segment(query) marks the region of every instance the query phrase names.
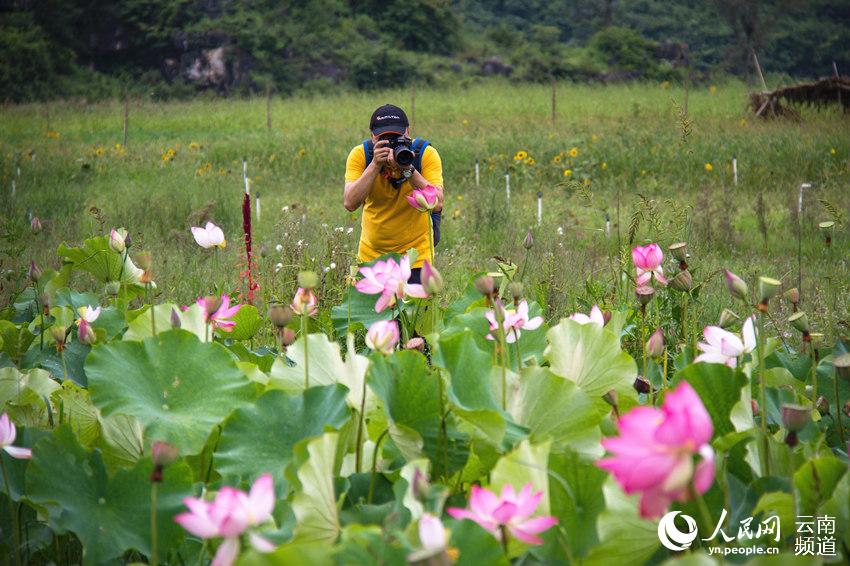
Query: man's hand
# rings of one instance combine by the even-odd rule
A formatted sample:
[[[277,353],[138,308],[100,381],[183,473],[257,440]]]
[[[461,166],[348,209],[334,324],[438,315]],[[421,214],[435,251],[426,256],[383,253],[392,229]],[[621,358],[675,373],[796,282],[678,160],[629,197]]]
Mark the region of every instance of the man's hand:
[[[373,162],[377,165],[381,166],[386,165],[393,165],[394,161],[392,151],[387,140],[380,140],[375,143],[373,151]]]

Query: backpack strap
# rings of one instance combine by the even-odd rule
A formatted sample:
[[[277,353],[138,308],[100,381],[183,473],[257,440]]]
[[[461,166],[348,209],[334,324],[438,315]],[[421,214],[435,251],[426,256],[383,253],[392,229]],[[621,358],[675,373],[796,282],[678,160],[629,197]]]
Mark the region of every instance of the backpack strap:
[[[411,148],[414,152],[415,157],[413,164],[414,168],[421,173],[422,169],[422,159],[426,148],[430,145],[429,141],[422,138],[416,137],[411,145]]]
[[[374,144],[371,139],[366,139],[362,144],[364,149],[365,161],[365,165],[368,166],[371,162],[373,158],[374,150]]]

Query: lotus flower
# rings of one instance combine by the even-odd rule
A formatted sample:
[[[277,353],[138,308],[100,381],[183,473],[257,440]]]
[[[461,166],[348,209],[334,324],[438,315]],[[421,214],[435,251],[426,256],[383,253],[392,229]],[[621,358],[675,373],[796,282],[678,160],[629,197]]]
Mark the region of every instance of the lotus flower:
[[[425,511],[419,521],[418,531],[420,542],[425,550],[440,550],[446,548],[448,541],[445,528],[439,517]]]
[[[548,529],[557,523],[557,518],[550,516],[542,516],[530,518],[538,506],[543,495],[540,491],[533,493],[532,483],[527,483],[517,495],[511,485],[505,485],[498,498],[492,491],[473,485],[468,509],[458,508],[448,508],[447,513],[457,520],[469,519],[477,523],[501,541],[504,529],[520,541],[530,544],[543,544],[542,540],[536,535]]]
[[[756,349],[756,334],[752,317],[748,317],[742,325],[743,342],[737,335],[716,326],[707,326],[704,330],[704,336],[707,342],[699,342],[696,347],[703,352],[693,361],[697,362],[716,363],[724,364],[733,368],[737,366],[737,358]]]
[[[318,311],[317,307],[318,299],[312,289],[306,289],[302,287],[299,287],[296,292],[290,307],[295,314],[305,316],[315,316]]]
[[[92,323],[97,320],[101,313],[101,307],[82,306],[77,309],[80,317],[77,321],[78,326],[83,320],[89,323]]]
[[[411,194],[406,196],[407,200],[412,207],[422,212],[431,211],[438,205],[438,193],[437,188],[429,184],[420,189],[414,189]]]
[[[203,248],[206,249],[213,247],[225,248],[226,242],[222,229],[211,222],[207,222],[205,227],[190,227],[196,243]]]
[[[603,314],[597,305],[594,305],[591,310],[589,316],[583,313],[578,312],[571,315],[569,318],[583,325],[590,323],[598,324],[600,326],[604,326],[605,323]]]
[[[663,259],[663,253],[657,244],[653,243],[646,246],[639,246],[632,249],[632,257],[637,273],[636,285],[640,287],[648,284],[654,276],[657,281],[662,285],[666,285],[667,281],[663,274],[663,269],[661,266]]]
[[[238,312],[242,305],[230,306],[230,297],[224,293],[221,297],[221,305],[210,315],[206,305],[206,298],[197,299],[197,303],[205,314],[205,321],[214,327],[226,332],[231,332],[236,322],[230,319]]]
[[[700,398],[689,384],[683,381],[677,388],[666,394],[662,408],[647,406],[638,407],[621,416],[618,422],[619,436],[603,439],[602,444],[611,455],[596,462],[597,466],[612,473],[627,494],[641,492],[640,513],[643,518],[658,517],[666,511],[673,500],[684,502],[690,498],[689,487],[692,482],[700,494],[706,492],[712,484],[715,476],[714,453],[709,443],[713,433],[712,422]],[[701,461],[694,467],[694,455],[700,455]]]
[[[117,253],[123,253],[127,247],[126,242],[128,234],[124,228],[113,229],[110,232],[108,244],[111,249]]]
[[[503,322],[503,326],[505,333],[505,339],[507,343],[514,343],[521,335],[521,330],[533,330],[538,328],[543,322],[543,317],[537,316],[529,319],[528,314],[528,306],[527,301],[523,300],[518,305],[516,310],[510,309],[505,309],[505,318]],[[495,310],[490,310],[484,314],[490,324],[490,333],[485,337],[489,340],[496,340],[495,332],[499,327],[497,322]]]
[[[439,271],[429,262],[429,261],[425,260],[422,267],[421,278],[423,288],[427,293],[431,295],[439,293],[443,287],[443,278]]]
[[[77,335],[79,342],[83,344],[92,345],[98,340],[94,330],[86,319],[81,319],[77,321],[79,326],[78,325]]]
[[[15,424],[11,421],[5,412],[0,418],[0,448],[8,453],[11,457],[19,459],[28,459],[32,457],[31,450],[27,448],[17,447],[12,445],[16,438],[16,429]]]
[[[375,306],[375,311],[380,312],[395,304],[396,300],[408,296],[422,298],[429,297],[422,285],[406,283],[411,275],[410,260],[408,256],[403,256],[398,264],[393,258],[376,262],[371,266],[360,267],[359,271],[364,277],[355,284],[355,288],[362,293],[369,294],[381,294]]]
[[[374,323],[370,326],[365,339],[367,346],[374,351],[379,353],[388,355],[392,353],[399,340],[399,330],[397,322],[393,320],[382,320]]]
[[[220,545],[211,566],[230,566],[235,562],[240,550],[240,536],[248,530],[269,520],[275,504],[273,482],[270,474],[265,474],[256,480],[247,494],[231,487],[223,487],[217,494],[214,502],[208,502],[200,498],[188,497],[182,501],[190,510],[176,516],[174,520],[190,533],[203,539],[223,537],[225,541]],[[248,537],[252,546],[259,552],[270,552],[275,546],[256,532],[249,532]]]

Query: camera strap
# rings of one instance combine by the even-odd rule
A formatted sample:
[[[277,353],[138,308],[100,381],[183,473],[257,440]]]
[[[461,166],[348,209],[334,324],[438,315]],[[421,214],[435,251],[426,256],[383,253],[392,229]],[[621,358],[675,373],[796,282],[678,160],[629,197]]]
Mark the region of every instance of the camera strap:
[[[422,158],[426,148],[430,145],[430,141],[417,137],[411,142],[411,149],[414,153],[413,168],[421,173],[422,165]],[[370,164],[374,156],[374,142],[370,139],[365,139],[362,145],[364,149],[365,161],[366,167]],[[389,170],[384,170],[384,178],[396,189],[409,179],[403,176],[397,179],[393,177]]]

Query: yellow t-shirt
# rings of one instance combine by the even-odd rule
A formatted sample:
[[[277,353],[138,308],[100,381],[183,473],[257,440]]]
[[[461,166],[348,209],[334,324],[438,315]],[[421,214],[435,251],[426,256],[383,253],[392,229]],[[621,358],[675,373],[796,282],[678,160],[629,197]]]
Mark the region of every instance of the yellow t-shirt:
[[[410,205],[405,197],[414,191],[409,181],[405,182],[397,189],[380,173],[375,179],[369,194],[364,202],[358,255],[358,259],[363,262],[371,261],[383,254],[390,252],[404,253],[411,248],[417,248],[418,258],[412,267],[421,267],[425,260],[433,262],[433,253],[430,235],[431,226],[429,214],[416,210]],[[431,185],[443,187],[443,181],[441,159],[436,149],[429,145],[422,156],[421,174]],[[366,159],[363,145],[359,144],[350,151],[346,162],[345,183],[356,181],[366,169]]]

